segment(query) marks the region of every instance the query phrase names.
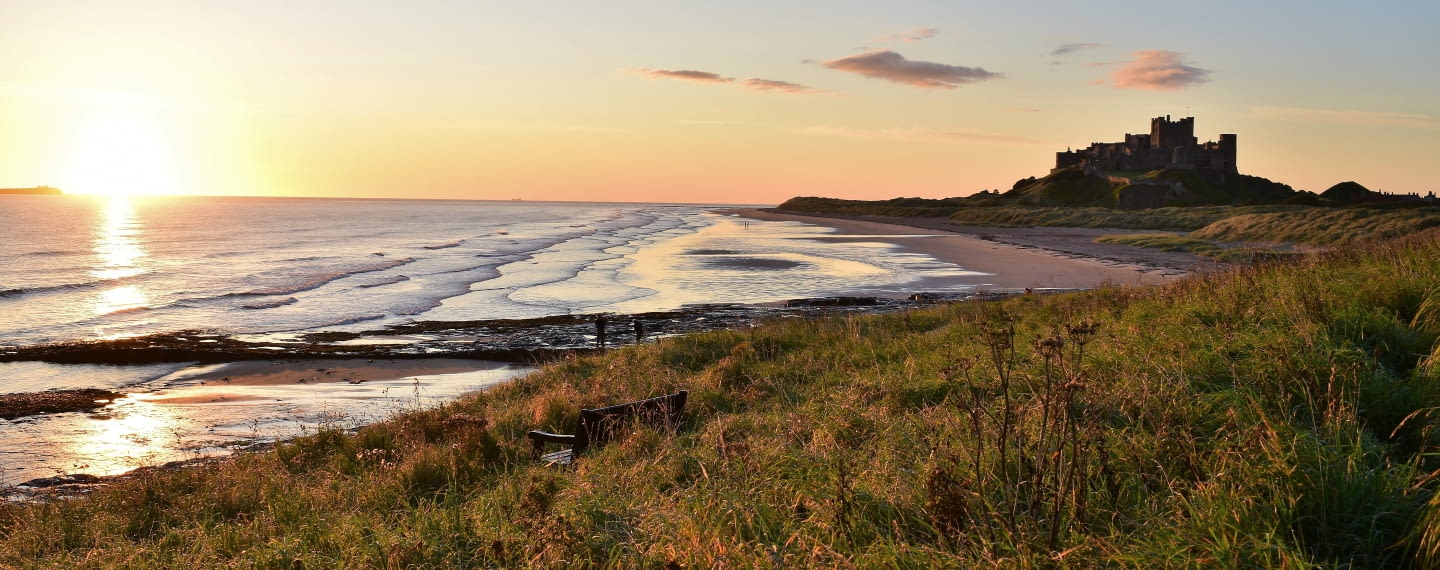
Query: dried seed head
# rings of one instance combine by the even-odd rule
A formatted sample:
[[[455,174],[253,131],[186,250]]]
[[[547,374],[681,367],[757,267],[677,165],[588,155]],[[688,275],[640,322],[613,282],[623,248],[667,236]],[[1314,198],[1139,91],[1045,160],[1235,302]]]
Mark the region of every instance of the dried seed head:
[[[1091,340],[1100,327],[1100,323],[1095,321],[1083,320],[1081,322],[1073,325],[1066,325],[1066,330],[1072,342],[1083,346]]]
[[[1044,358],[1049,359],[1053,358],[1059,355],[1064,347],[1065,342],[1059,335],[1054,335],[1047,338],[1035,340],[1035,348]]]

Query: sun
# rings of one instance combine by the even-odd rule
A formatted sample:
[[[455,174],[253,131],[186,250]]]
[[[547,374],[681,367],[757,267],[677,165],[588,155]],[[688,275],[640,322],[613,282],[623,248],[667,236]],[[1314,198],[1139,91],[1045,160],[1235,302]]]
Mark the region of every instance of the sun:
[[[170,195],[182,193],[173,148],[156,111],[129,98],[106,99],[79,121],[72,137],[69,153],[61,178],[63,190],[68,193],[109,196]]]

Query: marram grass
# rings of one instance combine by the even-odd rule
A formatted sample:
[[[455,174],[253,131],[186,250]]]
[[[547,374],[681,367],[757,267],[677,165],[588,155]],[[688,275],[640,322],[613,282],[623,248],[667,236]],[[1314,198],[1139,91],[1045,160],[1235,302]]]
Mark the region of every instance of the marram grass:
[[[1439,399],[1440,234],[1433,230],[1397,242],[1336,251],[1144,288],[1107,287],[1087,292],[948,306],[896,315],[780,321],[750,330],[691,335],[553,364],[523,379],[439,409],[413,412],[351,434],[331,425],[265,453],[189,470],[156,473],[98,491],[87,499],[0,507],[0,566],[69,567],[675,567],[1431,567],[1440,562],[1440,508],[1435,407]],[[570,431],[578,410],[681,390],[692,391],[683,429],[673,435],[642,428],[565,469],[533,465],[523,433],[531,428]]]

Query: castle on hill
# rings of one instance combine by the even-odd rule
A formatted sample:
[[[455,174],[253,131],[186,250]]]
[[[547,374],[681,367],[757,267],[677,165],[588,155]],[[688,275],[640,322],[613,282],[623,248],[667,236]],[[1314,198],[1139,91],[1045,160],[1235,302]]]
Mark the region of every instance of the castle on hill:
[[[1067,168],[1081,167],[1087,175],[1108,171],[1148,171],[1160,169],[1187,169],[1216,171],[1224,173],[1238,173],[1236,162],[1236,134],[1220,134],[1218,142],[1199,143],[1194,134],[1194,117],[1187,117],[1174,121],[1168,116],[1152,118],[1150,133],[1146,134],[1126,134],[1124,142],[1094,143],[1082,150],[1068,150],[1056,153],[1056,164],[1051,173]]]

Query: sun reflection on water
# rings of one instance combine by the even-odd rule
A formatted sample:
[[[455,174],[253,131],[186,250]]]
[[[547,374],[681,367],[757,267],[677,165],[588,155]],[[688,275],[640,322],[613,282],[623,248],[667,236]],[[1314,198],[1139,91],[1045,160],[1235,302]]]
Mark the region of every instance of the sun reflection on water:
[[[140,288],[130,285],[103,291],[97,300],[95,311],[97,315],[103,315],[146,307],[149,300]]]
[[[140,239],[144,230],[136,214],[133,203],[127,197],[117,196],[107,200],[95,229],[93,248],[97,258],[97,263],[91,272],[95,277],[108,280],[123,279],[145,273],[139,262],[147,255]],[[98,316],[148,306],[148,299],[143,290],[134,284],[103,290],[96,299],[95,311]]]

